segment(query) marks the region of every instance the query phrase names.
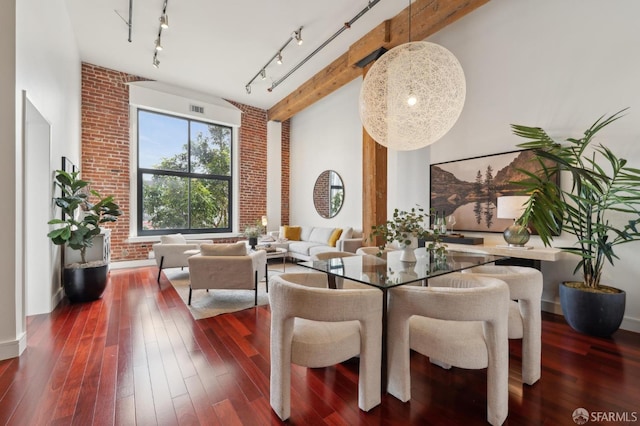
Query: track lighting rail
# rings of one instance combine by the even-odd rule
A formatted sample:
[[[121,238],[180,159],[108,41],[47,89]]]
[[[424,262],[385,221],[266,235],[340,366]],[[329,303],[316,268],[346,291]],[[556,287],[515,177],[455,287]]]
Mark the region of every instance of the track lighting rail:
[[[253,77],[244,87],[249,95],[251,92],[251,84],[260,76],[264,80],[266,77],[266,69],[273,61],[277,59],[278,64],[282,64],[282,51],[295,39],[299,45],[302,44],[302,26],[297,30],[293,31],[288,39],[268,61],[264,65]]]
[[[272,83],[271,87],[267,89],[270,92],[279,85],[325,47],[337,37],[346,29],[350,29],[353,24],[381,0],[371,0],[365,8],[364,8],[355,16],[351,20],[347,22],[337,31],[317,48],[301,61],[282,77]]]
[[[169,21],[167,13],[167,8],[168,0],[164,0],[163,6],[162,13],[159,19],[159,25],[157,38],[154,44],[154,52],[153,57],[152,64],[155,68],[159,68],[160,62],[158,58],[158,54],[163,48],[161,43],[162,37],[162,32],[169,27]]]

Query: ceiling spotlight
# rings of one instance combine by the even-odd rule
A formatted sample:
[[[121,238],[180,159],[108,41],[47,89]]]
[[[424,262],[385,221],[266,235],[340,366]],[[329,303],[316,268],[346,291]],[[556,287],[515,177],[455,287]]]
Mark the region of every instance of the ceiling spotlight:
[[[265,69],[262,69],[260,72],[260,76],[262,80],[265,80],[266,78],[266,73]]]
[[[160,27],[164,29],[166,29],[169,27],[168,16],[166,13],[159,18],[160,22]]]
[[[246,91],[247,94],[251,94],[251,85],[247,84],[245,87]]]
[[[282,56],[280,52],[278,52],[277,57],[277,61],[276,61],[278,65],[282,65]]]
[[[296,41],[298,45],[301,45],[303,43],[302,34],[301,36],[302,27],[300,27],[299,30],[293,32],[292,37],[295,38]]]
[[[155,48],[157,51],[161,51],[163,48],[161,44],[161,41],[160,36],[155,42]]]
[[[155,68],[159,68],[160,62],[157,58],[158,57],[154,55],[153,60],[153,65]]]

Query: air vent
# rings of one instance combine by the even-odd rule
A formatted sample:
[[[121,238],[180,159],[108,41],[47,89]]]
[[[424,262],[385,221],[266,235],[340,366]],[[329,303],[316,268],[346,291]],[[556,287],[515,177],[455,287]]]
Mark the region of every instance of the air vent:
[[[190,105],[190,111],[193,112],[201,114],[204,114],[204,107],[195,105]]]

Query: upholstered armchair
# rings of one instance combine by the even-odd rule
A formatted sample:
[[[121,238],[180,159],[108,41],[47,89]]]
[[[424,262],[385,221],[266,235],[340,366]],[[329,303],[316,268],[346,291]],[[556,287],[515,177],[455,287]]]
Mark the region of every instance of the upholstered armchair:
[[[244,241],[233,244],[201,244],[200,253],[188,258],[190,285],[188,304],[191,304],[191,298],[193,290],[204,289],[220,289],[255,290],[255,304],[257,304],[259,276],[264,275],[268,292],[267,258],[265,250],[249,251]]]
[[[411,398],[410,367],[410,349],[428,357],[436,364],[445,367],[453,366],[469,369],[487,369],[487,419],[491,425],[501,425],[508,415],[508,341],[507,334],[509,290],[504,282],[495,278],[481,277],[470,274],[452,273],[429,280],[429,287],[407,286],[397,287],[389,290],[388,310],[388,342],[387,347],[388,361],[388,392],[405,403]]]
[[[290,273],[273,277],[271,290],[269,294],[271,308],[270,391],[270,405],[280,418],[286,421],[290,416],[291,378],[291,363],[312,368],[327,367],[360,355],[358,393],[358,407],[366,412],[381,403],[381,391],[382,292],[376,289],[359,289],[337,290],[327,289],[327,276],[321,273]]]
[[[539,270],[528,267],[515,266],[483,265],[463,271],[465,273],[471,273],[483,276],[495,277],[503,281],[508,285],[510,293],[510,300],[508,334],[510,339],[522,339],[522,379],[524,383],[532,385],[540,379],[541,373],[541,299],[543,288],[543,276]]]
[[[188,240],[181,234],[173,234],[171,235],[165,235],[161,236],[161,241],[152,246],[156,263],[158,267],[157,281],[159,284],[162,269],[169,268],[188,267],[188,258],[198,252],[201,244],[211,244],[213,240]]]

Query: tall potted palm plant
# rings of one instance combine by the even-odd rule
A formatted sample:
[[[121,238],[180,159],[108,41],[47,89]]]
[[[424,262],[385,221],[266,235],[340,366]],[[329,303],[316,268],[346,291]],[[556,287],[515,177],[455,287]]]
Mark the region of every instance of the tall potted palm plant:
[[[83,302],[98,299],[105,290],[108,276],[108,264],[103,261],[97,261],[87,262],[86,257],[86,249],[93,246],[94,237],[101,233],[100,225],[109,222],[115,222],[122,213],[112,196],[103,197],[96,191],[90,189],[90,182],[80,179],[78,171],[70,173],[62,170],[56,170],[55,186],[60,189],[60,196],[53,199],[55,203],[64,213],[63,219],[52,219],[47,223],[57,226],[47,234],[54,244],[80,251],[81,262],[64,265],[63,282],[65,293],[71,302]],[[92,197],[97,201],[93,202]]]
[[[640,220],[640,169],[629,166],[626,159],[617,157],[606,145],[592,143],[598,132],[623,116],[625,109],[608,117],[602,116],[578,138],[569,138],[562,142],[555,141],[542,128],[512,125],[513,133],[530,141],[517,146],[534,150],[539,162],[542,173],[536,174],[523,171],[531,178],[522,184],[524,191],[530,195],[519,223],[523,224],[532,223],[546,247],[550,245],[553,237],[563,231],[575,237],[574,245],[558,247],[579,257],[574,273],[582,272],[583,282],[565,282],[560,285],[560,299],[563,312],[567,321],[574,329],[591,335],[608,336],[618,329],[624,316],[626,293],[617,288],[601,284],[602,271],[605,264],[613,264],[618,257],[614,251],[617,246],[640,239],[638,227]],[[572,177],[571,186],[560,186],[554,176],[564,171]],[[545,159],[552,160],[552,165],[541,161]]]

